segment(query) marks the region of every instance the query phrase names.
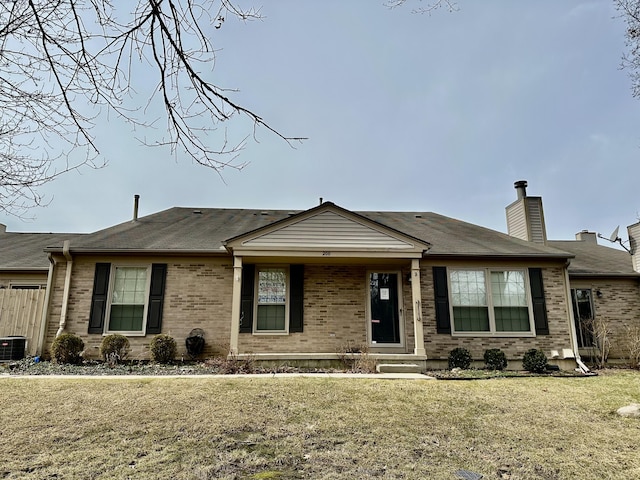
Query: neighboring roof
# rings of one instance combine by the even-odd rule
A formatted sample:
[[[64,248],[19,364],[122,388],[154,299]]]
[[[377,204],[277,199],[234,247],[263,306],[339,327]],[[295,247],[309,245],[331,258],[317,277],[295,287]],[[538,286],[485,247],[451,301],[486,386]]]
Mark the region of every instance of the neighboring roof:
[[[85,234],[47,233],[24,233],[0,232],[0,270],[46,270],[49,266],[49,262],[47,256],[44,252],[45,247],[60,245],[67,239],[73,243]]]
[[[568,269],[571,276],[640,276],[640,273],[633,271],[631,255],[628,252],[600,245],[587,241],[567,240],[569,241],[547,241],[550,246],[572,253],[576,257],[571,262]]]
[[[171,253],[224,252],[224,241],[305,212],[281,210],[216,209],[183,208],[176,207],[120,224],[74,240],[71,245],[71,252],[154,252]],[[569,258],[571,254],[546,246],[517,239],[502,233],[429,212],[353,212],[382,225],[430,244],[429,255],[536,257]],[[61,243],[51,251],[58,251],[63,247]]]

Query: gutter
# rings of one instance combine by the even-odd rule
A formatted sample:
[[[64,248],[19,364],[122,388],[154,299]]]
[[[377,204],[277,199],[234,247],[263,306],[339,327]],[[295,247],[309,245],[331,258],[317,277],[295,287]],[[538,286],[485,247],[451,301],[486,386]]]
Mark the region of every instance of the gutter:
[[[582,362],[579,352],[579,349],[577,341],[577,334],[575,328],[575,321],[573,313],[573,309],[570,303],[572,301],[568,268],[565,267],[564,272],[564,279],[566,290],[568,305],[570,328],[570,335],[574,357],[579,369],[582,373],[587,373],[591,370]]]
[[[169,256],[173,255],[186,256],[219,256],[228,257],[230,253],[222,246],[220,250],[188,250],[178,249],[174,250],[160,249],[109,249],[102,248],[98,249],[84,248],[74,248],[72,253],[86,255],[99,254],[122,255],[142,255],[149,256],[156,255]],[[46,248],[44,251],[48,253],[63,254],[65,249],[55,248]]]
[[[73,259],[70,253],[70,240],[65,240],[63,244],[63,254],[66,260],[66,270],[64,287],[62,305],[59,326],[56,337],[60,336],[64,331],[66,324],[66,318],[70,288],[72,268],[73,266]]]
[[[44,343],[47,321],[50,299],[53,281],[53,275],[56,263],[56,262],[51,253],[48,254],[48,259],[50,263],[48,271],[47,283],[42,315],[40,325],[40,329],[38,337],[36,352],[37,356],[41,356],[43,352]]]

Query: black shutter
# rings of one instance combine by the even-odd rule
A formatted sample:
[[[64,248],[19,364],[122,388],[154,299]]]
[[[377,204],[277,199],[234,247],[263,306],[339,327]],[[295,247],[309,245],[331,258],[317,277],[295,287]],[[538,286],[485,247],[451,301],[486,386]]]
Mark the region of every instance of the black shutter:
[[[161,333],[164,295],[167,268],[167,264],[152,264],[150,291],[149,295],[148,312],[146,330],[146,334],[157,334]]]
[[[93,289],[88,329],[88,333],[93,333],[102,334],[104,330],[104,323],[108,294],[110,271],[110,263],[97,263],[95,270]]]
[[[437,333],[444,334],[451,334],[451,327],[448,293],[448,283],[446,267],[433,267],[436,319]]]
[[[536,335],[549,335],[549,331],[543,285],[542,274],[542,270],[539,268],[529,268],[529,275],[533,309]]]
[[[252,333],[253,327],[253,308],[254,292],[255,270],[255,265],[249,264],[242,266],[241,304],[240,324],[239,333]]]
[[[303,305],[304,283],[304,265],[290,265],[290,302],[289,309],[290,313],[289,326],[289,333],[299,332],[303,332]]]

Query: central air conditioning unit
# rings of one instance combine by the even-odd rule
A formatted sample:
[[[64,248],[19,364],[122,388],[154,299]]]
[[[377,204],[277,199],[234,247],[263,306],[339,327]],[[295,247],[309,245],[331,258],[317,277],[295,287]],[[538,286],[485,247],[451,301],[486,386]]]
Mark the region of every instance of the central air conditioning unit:
[[[20,360],[25,357],[26,337],[20,336],[12,336],[8,337],[0,337],[0,361],[5,361]]]

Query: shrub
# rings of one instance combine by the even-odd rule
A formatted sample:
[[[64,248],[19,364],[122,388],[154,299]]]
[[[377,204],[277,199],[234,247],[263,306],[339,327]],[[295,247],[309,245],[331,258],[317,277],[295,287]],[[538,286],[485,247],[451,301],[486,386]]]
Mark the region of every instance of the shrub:
[[[169,363],[174,359],[177,353],[177,345],[175,341],[171,336],[164,334],[159,334],[153,338],[150,345],[151,357],[153,361],[164,364]]]
[[[530,372],[535,373],[541,373],[545,371],[547,364],[547,358],[543,351],[538,349],[530,349],[524,354],[522,362],[524,369]]]
[[[71,333],[64,333],[55,338],[52,344],[51,351],[53,357],[57,363],[70,364],[79,364],[82,360],[81,354],[84,348],[84,342],[77,336]]]
[[[105,360],[107,362],[111,364],[116,364],[120,361],[126,358],[130,345],[129,341],[125,336],[118,334],[110,334],[103,338],[100,349],[101,355]]]
[[[458,368],[464,369],[468,369],[471,364],[472,360],[471,356],[468,350],[461,347],[459,347],[452,350],[451,351],[448,358],[448,363],[449,369]]]
[[[505,353],[499,349],[487,349],[484,353],[484,358],[485,364],[488,369],[495,370],[504,370],[507,366],[508,362]]]
[[[626,325],[624,337],[625,338],[624,345],[625,349],[626,349],[630,367],[633,368],[640,368],[640,325]]]

